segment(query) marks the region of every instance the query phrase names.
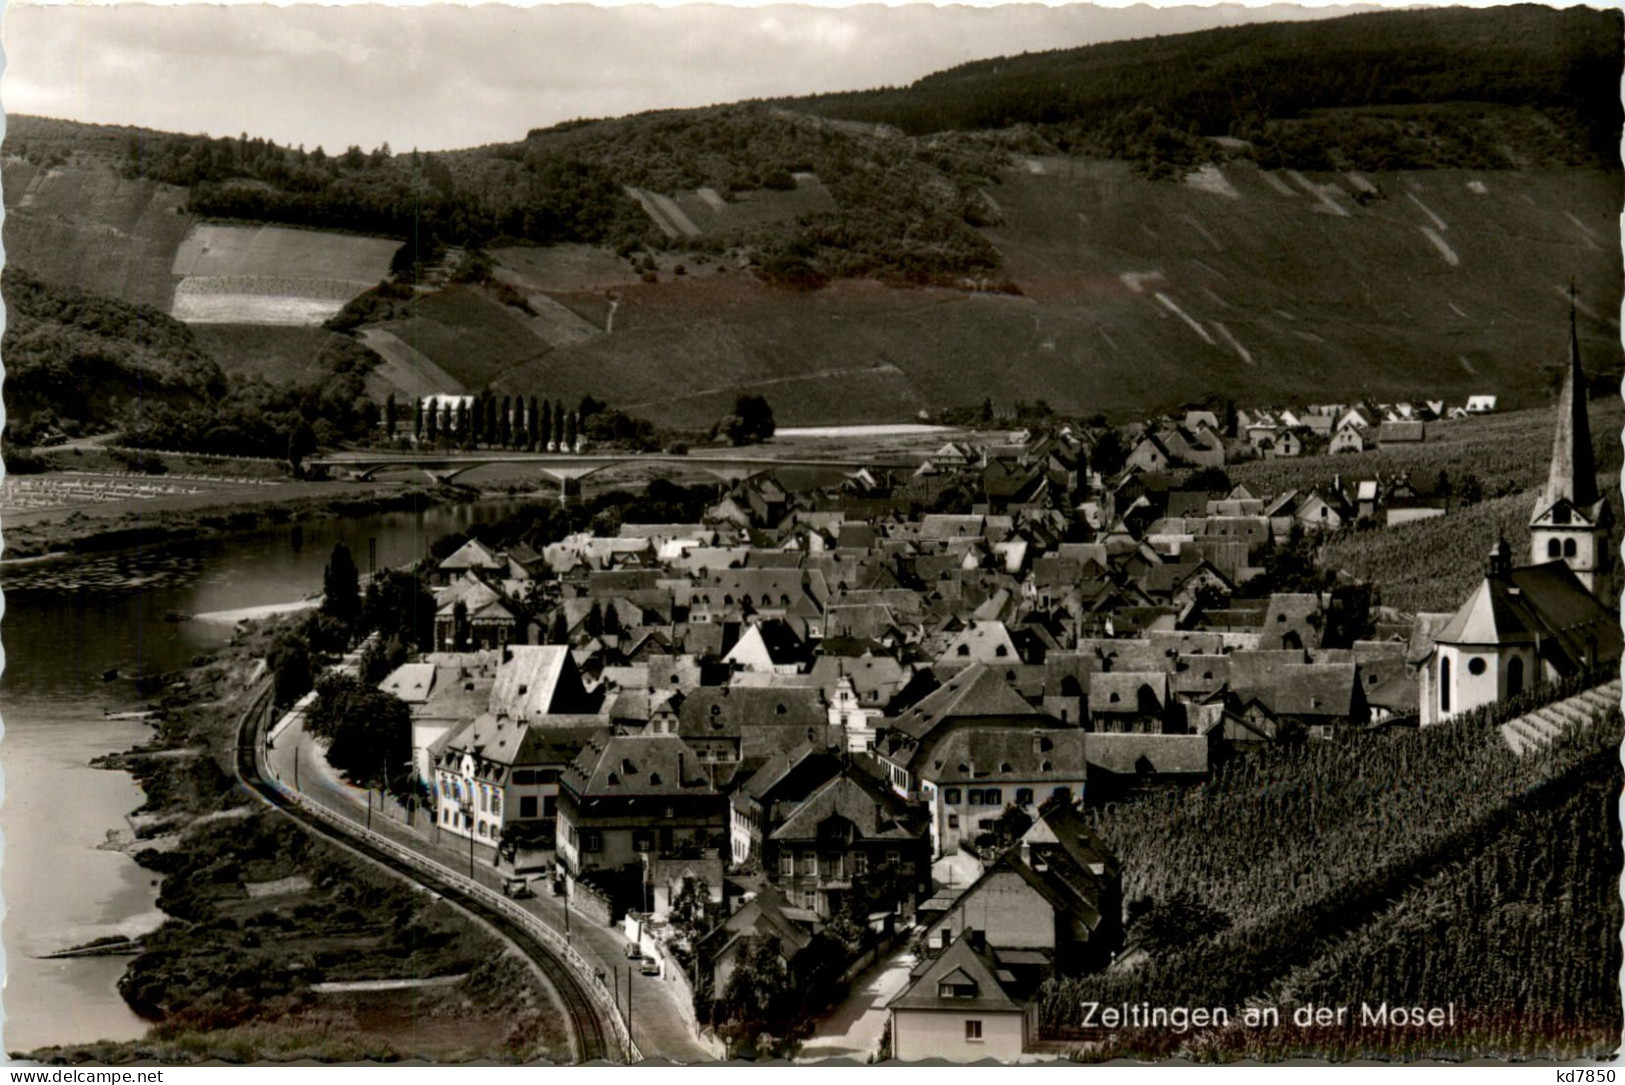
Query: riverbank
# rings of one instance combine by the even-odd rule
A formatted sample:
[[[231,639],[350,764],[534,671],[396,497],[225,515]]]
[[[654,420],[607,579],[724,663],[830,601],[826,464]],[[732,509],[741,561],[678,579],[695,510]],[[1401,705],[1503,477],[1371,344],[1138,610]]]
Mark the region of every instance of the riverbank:
[[[19,1057],[54,1063],[119,1063],[147,1059],[168,1063],[308,1059],[568,1061],[570,1048],[562,1012],[527,960],[449,905],[306,833],[287,819],[261,806],[234,782],[236,725],[258,691],[259,659],[277,633],[297,615],[243,626],[225,648],[167,677],[150,741],[97,760],[100,766],[132,773],[147,799],[130,819],[131,839],[115,842],[160,879],[158,902],[165,921],[145,935],[118,984],[121,995],[152,1027],[138,1040],[44,1048]]]
[[[37,565],[42,558],[61,557],[225,536],[311,520],[426,509],[455,498],[455,493],[415,482],[288,482],[280,484],[220,490],[182,496],[127,500],[92,506],[21,510],[7,514],[4,524],[4,547],[0,570],[26,562]]]

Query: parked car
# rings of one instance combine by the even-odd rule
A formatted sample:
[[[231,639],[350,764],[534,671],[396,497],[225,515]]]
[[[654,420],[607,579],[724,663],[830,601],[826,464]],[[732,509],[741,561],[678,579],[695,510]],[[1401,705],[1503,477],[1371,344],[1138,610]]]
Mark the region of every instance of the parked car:
[[[644,957],[642,963],[640,970],[641,974],[648,976],[657,976],[661,974],[662,970],[661,962],[657,959],[652,957]]]
[[[625,950],[625,954],[628,959],[636,961],[642,957],[641,946],[637,943],[629,943]]]

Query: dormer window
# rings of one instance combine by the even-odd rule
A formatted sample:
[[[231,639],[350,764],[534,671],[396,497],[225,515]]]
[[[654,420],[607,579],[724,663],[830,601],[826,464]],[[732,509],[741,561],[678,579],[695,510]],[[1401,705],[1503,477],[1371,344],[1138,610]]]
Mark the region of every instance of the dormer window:
[[[955,982],[939,984],[939,997],[946,998],[975,998],[977,994],[977,985],[973,983],[960,983]]]
[[[661,777],[657,772],[650,774],[649,782],[651,786],[659,786],[661,783]]]

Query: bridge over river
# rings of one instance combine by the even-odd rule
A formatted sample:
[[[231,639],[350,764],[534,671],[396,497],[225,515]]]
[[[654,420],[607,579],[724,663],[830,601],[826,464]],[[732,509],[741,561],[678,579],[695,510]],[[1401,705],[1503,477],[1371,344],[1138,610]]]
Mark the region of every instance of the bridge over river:
[[[703,472],[731,485],[781,469],[798,468],[854,471],[864,468],[913,472],[921,463],[880,457],[835,459],[821,458],[771,457],[755,454],[719,454],[687,455],[659,452],[522,453],[514,452],[418,454],[353,452],[314,457],[305,462],[308,467],[348,473],[350,477],[368,481],[389,470],[422,472],[436,482],[449,483],[470,472],[496,466],[523,466],[561,484],[561,497],[568,500],[583,478],[613,468],[629,466],[655,466]]]

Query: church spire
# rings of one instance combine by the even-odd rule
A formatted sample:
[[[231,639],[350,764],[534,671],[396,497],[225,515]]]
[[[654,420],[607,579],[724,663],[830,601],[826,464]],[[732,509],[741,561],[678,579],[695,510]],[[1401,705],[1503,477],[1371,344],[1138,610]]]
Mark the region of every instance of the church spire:
[[[1549,508],[1562,499],[1579,508],[1588,508],[1597,502],[1596,474],[1587,414],[1586,388],[1579,350],[1575,309],[1575,290],[1570,284],[1570,328],[1569,361],[1558,403],[1557,421],[1549,476],[1544,497],[1544,505]]]

